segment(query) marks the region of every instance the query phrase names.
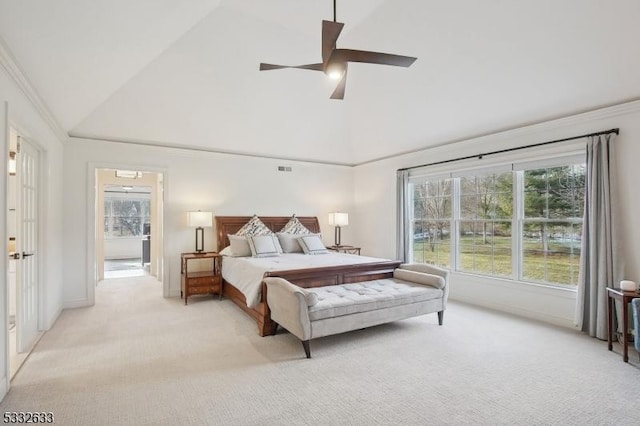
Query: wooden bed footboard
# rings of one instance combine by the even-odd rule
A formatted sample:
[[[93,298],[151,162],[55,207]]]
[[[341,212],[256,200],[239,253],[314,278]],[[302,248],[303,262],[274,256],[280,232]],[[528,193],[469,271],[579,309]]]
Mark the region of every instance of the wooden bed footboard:
[[[308,288],[359,282],[393,277],[393,272],[402,262],[390,260],[364,264],[302,269],[297,270],[273,271],[265,273],[265,277],[281,277],[303,288]],[[230,283],[224,281],[224,295],[251,316],[257,322],[259,335],[266,336],[275,334],[277,324],[271,320],[269,308],[267,302],[267,286],[262,282],[262,289],[261,302],[254,308],[247,306],[246,299],[242,293]]]
[[[392,277],[394,271],[402,262],[394,260],[379,260],[381,261],[361,264],[277,271],[266,272],[264,277],[281,277],[301,287],[308,288],[359,282]],[[260,336],[266,336],[275,334],[277,324],[271,320],[266,294],[266,285],[262,282],[262,289],[261,302],[254,308],[247,306],[246,297],[232,284],[223,279],[223,294],[248,314],[257,321]],[[252,217],[249,216],[216,216],[216,224],[218,239],[218,251],[229,245],[228,234],[233,234]],[[264,217],[259,217],[272,231],[277,232],[287,223],[290,217],[277,216]],[[313,232],[320,232],[319,223],[317,217],[298,217],[302,224]]]

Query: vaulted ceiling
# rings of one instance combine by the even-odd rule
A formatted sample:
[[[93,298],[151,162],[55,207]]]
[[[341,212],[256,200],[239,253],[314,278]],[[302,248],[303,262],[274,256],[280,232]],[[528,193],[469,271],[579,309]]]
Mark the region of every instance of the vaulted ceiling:
[[[70,136],[184,147],[331,163],[354,164],[640,98],[640,57],[637,46],[640,39],[640,0],[448,0],[337,0],[337,20],[346,24],[337,46],[419,57],[410,69],[364,64],[351,64],[344,101],[328,99],[336,83],[320,73],[292,69],[258,72],[259,62],[293,65],[320,62],[321,20],[332,20],[332,0],[0,0],[0,36],[56,120]]]

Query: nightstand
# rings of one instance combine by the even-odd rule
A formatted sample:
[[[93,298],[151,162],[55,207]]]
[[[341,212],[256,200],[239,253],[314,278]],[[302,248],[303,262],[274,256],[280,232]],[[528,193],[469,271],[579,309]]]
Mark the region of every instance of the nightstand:
[[[332,251],[344,253],[360,255],[361,248],[353,246],[347,245],[334,246],[336,245],[332,246],[328,246],[327,249]]]
[[[184,302],[187,306],[188,297],[197,294],[205,294],[218,293],[220,300],[222,297],[223,286],[221,274],[221,269],[222,255],[215,252],[205,252],[201,253],[181,253],[181,298],[184,297]],[[196,260],[209,260],[209,265],[206,270],[190,271],[189,266],[190,261]]]

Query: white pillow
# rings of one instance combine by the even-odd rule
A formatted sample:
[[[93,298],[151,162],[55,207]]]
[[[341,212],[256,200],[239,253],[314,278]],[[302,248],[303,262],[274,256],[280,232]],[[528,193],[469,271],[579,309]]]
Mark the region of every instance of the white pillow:
[[[255,257],[269,257],[278,256],[282,253],[282,249],[279,244],[278,239],[274,234],[269,235],[251,236],[247,237],[252,256]]]
[[[398,269],[394,269],[393,277],[401,280],[413,282],[424,285],[428,285],[436,288],[441,289],[445,287],[446,283],[445,279],[441,276],[418,272],[406,269],[396,268]]]
[[[251,250],[248,242],[246,237],[233,235],[227,235],[230,242],[230,246],[233,257],[246,257],[251,256]]]
[[[232,250],[230,246],[228,246],[219,252],[220,255],[227,256],[233,256],[233,254]]]
[[[303,251],[298,241],[299,235],[290,234],[286,233],[276,233],[281,246],[284,253],[302,253]]]
[[[322,241],[320,234],[310,234],[308,235],[303,235],[298,237],[298,241],[303,250],[305,254],[314,254],[312,255],[320,254],[324,254],[329,253]]]

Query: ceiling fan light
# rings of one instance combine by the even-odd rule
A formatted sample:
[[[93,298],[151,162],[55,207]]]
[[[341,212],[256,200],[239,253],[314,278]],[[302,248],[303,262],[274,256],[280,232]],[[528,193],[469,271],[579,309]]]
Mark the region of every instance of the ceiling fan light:
[[[328,75],[330,79],[337,80],[341,79],[345,71],[336,69],[328,72]]]
[[[335,80],[340,80],[343,76],[345,71],[345,67],[338,65],[334,64],[329,66],[326,70],[326,74],[330,79]]]

